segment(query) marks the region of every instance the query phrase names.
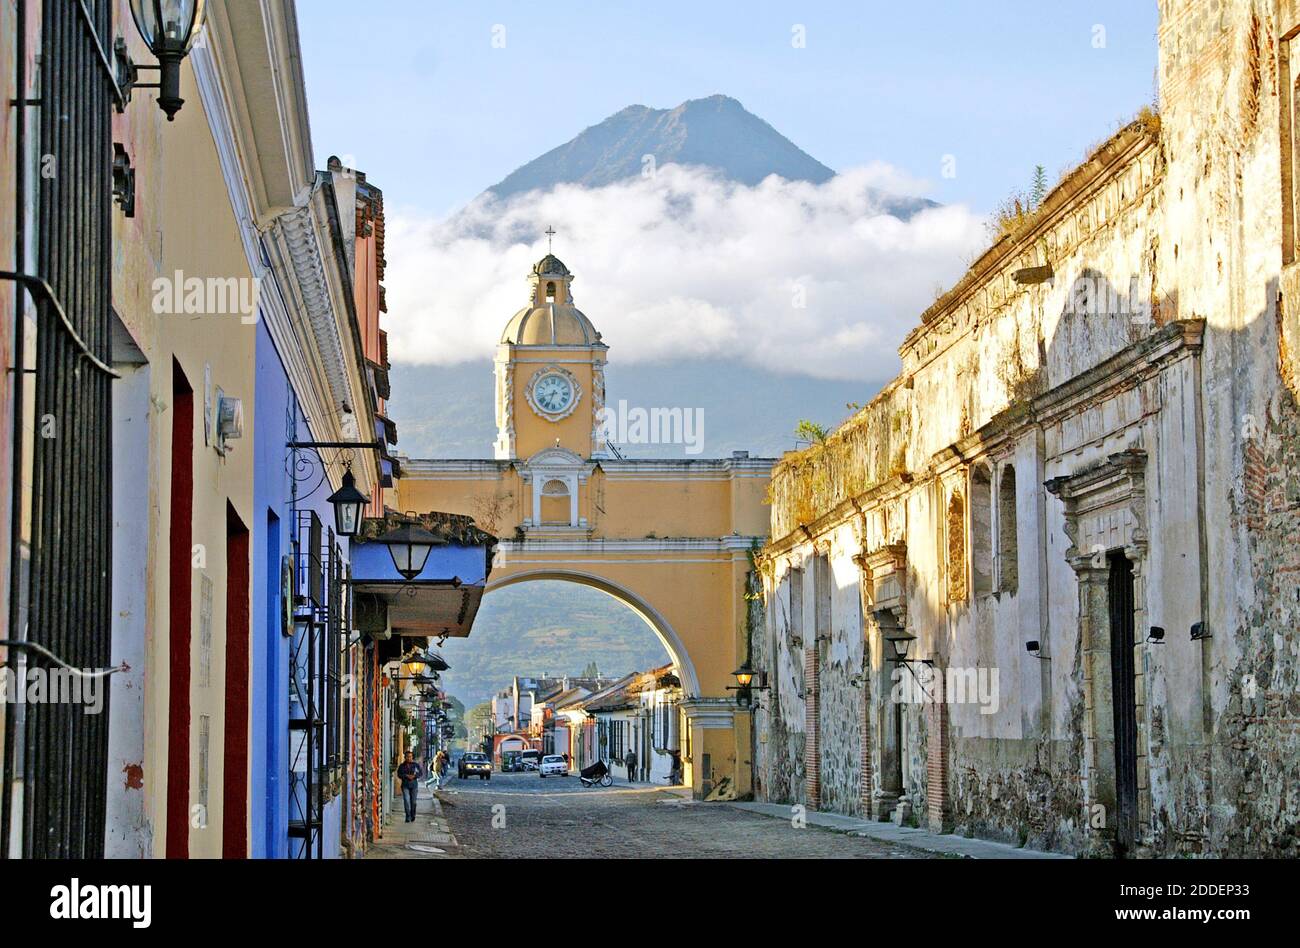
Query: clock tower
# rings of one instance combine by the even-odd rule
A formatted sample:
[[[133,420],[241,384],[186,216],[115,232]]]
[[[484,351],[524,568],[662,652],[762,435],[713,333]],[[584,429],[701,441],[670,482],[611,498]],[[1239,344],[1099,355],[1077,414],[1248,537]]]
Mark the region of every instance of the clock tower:
[[[604,407],[604,370],[607,348],[590,320],[574,305],[572,291],[573,275],[559,259],[549,252],[529,273],[529,303],[512,317],[502,334],[495,359],[496,417],[498,433],[494,453],[498,460],[530,459],[544,450],[560,448],[584,460],[605,456],[606,447],[598,420]]]

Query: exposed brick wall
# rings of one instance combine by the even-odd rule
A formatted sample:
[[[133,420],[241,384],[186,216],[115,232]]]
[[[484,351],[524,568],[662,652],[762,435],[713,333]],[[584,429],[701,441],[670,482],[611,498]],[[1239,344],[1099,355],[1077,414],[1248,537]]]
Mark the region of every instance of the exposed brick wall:
[[[871,694],[869,683],[864,681],[862,688],[861,715],[861,752],[860,789],[861,811],[864,817],[872,813],[872,797],[874,780],[872,758],[871,715]]]
[[[949,773],[948,717],[943,700],[934,700],[928,704],[927,777],[927,805],[930,829],[937,831],[946,831],[951,828],[952,820],[948,777]],[[942,687],[936,693],[936,699],[942,698]]]
[[[818,652],[818,644],[815,638],[804,647],[805,677],[804,681],[806,726],[805,745],[805,801],[810,809],[820,808],[820,749],[819,745],[820,693],[820,682]]]

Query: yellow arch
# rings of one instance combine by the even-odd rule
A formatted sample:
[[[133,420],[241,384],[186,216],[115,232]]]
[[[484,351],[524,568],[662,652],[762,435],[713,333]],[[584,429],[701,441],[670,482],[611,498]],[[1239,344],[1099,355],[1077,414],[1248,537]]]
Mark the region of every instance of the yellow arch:
[[[671,657],[682,684],[683,694],[687,697],[698,697],[700,693],[699,679],[687,648],[671,624],[657,609],[625,587],[601,576],[571,569],[545,568],[504,575],[489,581],[486,592],[526,582],[545,580],[570,582],[596,589],[616,599],[636,613],[656,635]]]

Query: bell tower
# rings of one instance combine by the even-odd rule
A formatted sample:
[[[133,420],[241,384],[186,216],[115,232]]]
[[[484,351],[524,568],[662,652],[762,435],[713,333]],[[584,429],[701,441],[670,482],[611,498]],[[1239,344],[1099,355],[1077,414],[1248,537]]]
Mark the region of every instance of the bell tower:
[[[527,459],[548,448],[561,448],[583,459],[603,456],[606,449],[599,422],[604,406],[604,370],[607,348],[590,320],[574,305],[572,292],[573,274],[558,258],[548,252],[529,272],[529,303],[512,317],[502,334],[495,359],[495,403],[498,434],[493,453],[497,459]]]

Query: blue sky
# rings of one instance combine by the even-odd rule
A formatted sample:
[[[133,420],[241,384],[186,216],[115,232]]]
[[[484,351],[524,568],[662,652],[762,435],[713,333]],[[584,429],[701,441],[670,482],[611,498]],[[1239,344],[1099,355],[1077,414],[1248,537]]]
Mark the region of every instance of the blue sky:
[[[655,2],[430,2],[426,0],[298,0],[298,11],[318,167],[333,153],[355,162],[395,206],[436,217],[449,213],[519,166],[631,103],[663,108],[717,92],[733,96],[817,159],[838,170],[879,160],[932,185],[927,196],[985,212],[1015,188],[1027,188],[1034,164],[1042,163],[1052,181],[1154,96],[1156,4],[1147,0],[997,0],[993,2]],[[956,178],[940,176],[945,154],[956,158]],[[805,27],[806,47],[792,47],[792,27]],[[492,48],[493,27],[505,26],[505,48]],[[1095,47],[1098,25],[1105,30],[1104,48]]]

